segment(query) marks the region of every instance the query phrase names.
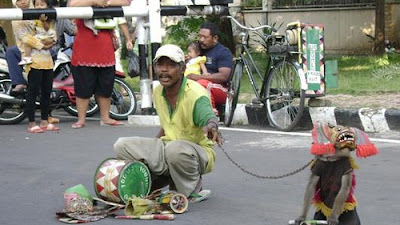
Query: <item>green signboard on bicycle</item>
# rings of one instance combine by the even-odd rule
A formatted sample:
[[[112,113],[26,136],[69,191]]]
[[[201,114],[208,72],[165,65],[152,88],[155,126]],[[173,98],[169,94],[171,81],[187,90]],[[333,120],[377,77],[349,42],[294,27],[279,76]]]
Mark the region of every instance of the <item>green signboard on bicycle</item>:
[[[304,24],[302,31],[302,37],[303,59],[303,69],[305,73],[308,89],[306,92],[307,97],[316,96],[321,96],[325,94],[325,76],[324,69],[325,71],[324,54],[324,33],[323,26],[319,25]]]

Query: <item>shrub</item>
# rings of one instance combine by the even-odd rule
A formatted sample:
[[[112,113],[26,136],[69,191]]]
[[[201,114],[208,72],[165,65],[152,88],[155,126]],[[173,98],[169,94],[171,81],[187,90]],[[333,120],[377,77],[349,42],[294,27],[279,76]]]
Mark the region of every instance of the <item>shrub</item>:
[[[184,50],[186,49],[189,43],[197,39],[198,33],[198,31],[200,27],[205,20],[203,17],[185,17],[185,18],[181,20],[175,25],[171,25],[166,28],[167,36],[164,42],[167,43],[175,44],[182,48]]]

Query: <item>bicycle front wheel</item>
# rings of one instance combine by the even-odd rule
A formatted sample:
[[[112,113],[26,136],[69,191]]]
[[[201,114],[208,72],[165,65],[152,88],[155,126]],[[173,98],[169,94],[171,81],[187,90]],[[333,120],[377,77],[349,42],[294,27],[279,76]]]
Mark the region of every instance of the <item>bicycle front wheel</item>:
[[[271,71],[267,79],[266,92],[267,99],[265,104],[268,118],[271,125],[275,128],[282,131],[290,131],[298,124],[303,114],[305,98],[305,91],[301,89],[301,83],[298,71],[301,69],[298,63],[291,61],[282,60],[275,64],[275,66]]]
[[[238,61],[235,66],[233,71],[231,77],[227,94],[226,102],[225,107],[225,111],[224,122],[225,126],[229,127],[231,125],[233,118],[234,113],[237,105],[240,88],[240,79],[243,72],[243,63],[242,61]]]

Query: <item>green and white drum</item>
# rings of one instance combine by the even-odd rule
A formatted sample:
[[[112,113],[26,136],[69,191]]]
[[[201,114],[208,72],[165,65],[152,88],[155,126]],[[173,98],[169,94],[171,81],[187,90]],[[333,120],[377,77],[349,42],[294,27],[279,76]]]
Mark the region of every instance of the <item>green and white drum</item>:
[[[144,197],[149,194],[151,186],[151,175],[146,165],[138,161],[119,160],[114,158],[109,158],[100,163],[96,171],[94,178],[94,183],[96,195],[100,198],[107,201],[118,203],[126,203],[128,199],[133,196],[140,197]]]

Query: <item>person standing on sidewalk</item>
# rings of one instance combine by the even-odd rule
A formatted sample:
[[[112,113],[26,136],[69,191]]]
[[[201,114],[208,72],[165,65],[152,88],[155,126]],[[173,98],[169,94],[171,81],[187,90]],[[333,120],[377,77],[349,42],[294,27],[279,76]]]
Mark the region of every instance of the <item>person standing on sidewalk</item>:
[[[211,190],[202,190],[202,175],[212,171],[215,161],[214,143],[221,145],[222,141],[218,131],[218,121],[212,110],[210,99],[206,90],[196,82],[188,79],[184,76],[185,66],[184,53],[178,46],[169,44],[161,47],[157,50],[154,60],[154,69],[161,85],[155,88],[153,94],[154,103],[160,120],[161,128],[156,138],[134,137],[120,137],[114,145],[117,158],[127,160],[138,160],[144,162],[152,173],[152,190],[164,187],[169,184],[169,189],[178,191],[188,197],[190,202],[194,203],[204,200],[210,196]]]
[[[31,62],[25,69],[29,71],[28,78],[28,90],[26,100],[25,112],[27,115],[29,120],[28,127],[28,132],[33,133],[41,133],[44,131],[58,131],[59,128],[48,122],[49,109],[50,105],[50,95],[52,88],[53,78],[54,74],[53,69],[54,65],[50,50],[56,42],[55,31],[55,21],[42,14],[39,19],[34,22],[33,30],[31,34],[36,37],[42,35],[47,40],[42,42],[49,43],[38,47],[36,41],[25,41],[25,50],[30,49]],[[33,0],[36,9],[41,9],[52,8],[52,0]],[[41,119],[40,126],[37,126],[35,121],[36,99],[39,94],[40,91],[40,99]]]
[[[109,113],[111,102],[111,97],[115,76],[115,61],[114,48],[112,39],[114,29],[96,29],[92,20],[76,19],[77,31],[74,42],[71,64],[74,66],[73,69],[74,85],[77,98],[76,102],[78,113],[78,121],[71,126],[75,129],[85,127],[86,117],[86,113],[91,96],[95,93],[100,109],[100,125],[118,126],[124,123],[111,119]],[[68,0],[68,7],[96,6],[97,7],[120,6],[126,6],[130,5],[130,0]]]
[[[119,48],[115,50],[115,61],[116,59],[115,69],[116,73],[120,73],[124,74],[123,67],[121,62],[122,44],[122,39],[120,34],[121,32],[119,31],[122,31],[123,37],[124,35],[125,45],[127,51],[132,51],[133,49],[133,44],[131,35],[129,32],[129,27],[128,27],[126,19],[123,17],[117,17],[113,19],[115,20],[117,25],[115,29],[115,34],[118,40],[119,44]]]
[[[191,74],[187,75],[187,78],[195,80],[199,83],[209,91],[212,103],[214,113],[219,116],[219,113],[216,106],[220,105],[225,104],[226,100],[227,84],[229,80],[230,75],[232,68],[233,62],[233,58],[232,54],[229,49],[222,45],[218,40],[218,29],[217,25],[211,22],[205,22],[200,28],[198,36],[199,41],[202,51],[202,55],[207,57],[206,63],[205,63],[207,70],[210,75],[206,74],[199,75]]]

